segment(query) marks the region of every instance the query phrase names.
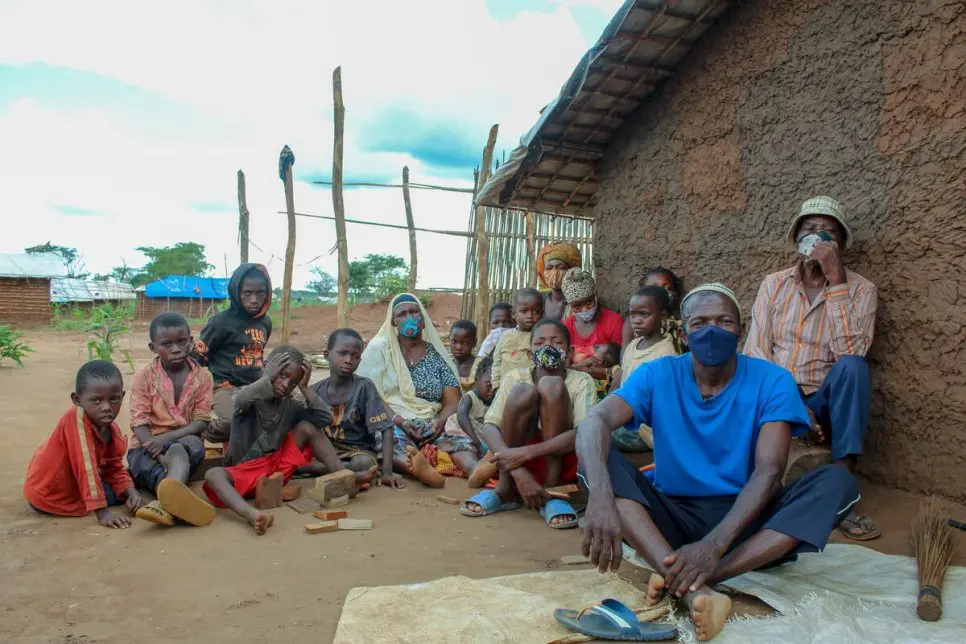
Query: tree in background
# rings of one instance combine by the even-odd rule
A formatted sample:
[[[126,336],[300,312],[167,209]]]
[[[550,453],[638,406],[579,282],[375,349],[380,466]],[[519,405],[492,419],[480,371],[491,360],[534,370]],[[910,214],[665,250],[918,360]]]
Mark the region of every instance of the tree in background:
[[[380,254],[369,254],[362,259],[351,261],[349,265],[349,292],[356,297],[373,298],[380,301],[388,299],[401,292],[405,292],[407,288],[408,266],[402,258],[394,255]]]
[[[85,278],[90,274],[84,271],[85,266],[82,258],[77,249],[69,247],[54,245],[49,241],[44,244],[26,248],[24,252],[31,254],[52,253],[58,255],[67,270],[67,277],[81,279]]]
[[[165,247],[138,247],[137,250],[143,253],[149,260],[142,270],[142,274],[137,277],[137,281],[142,284],[171,275],[202,276],[215,268],[206,261],[205,246],[192,242],[179,242],[173,246]]]
[[[113,268],[108,274],[97,274],[92,277],[98,280],[113,280],[117,282],[129,284],[136,287],[142,285],[147,282],[144,272],[142,268],[128,266],[123,259],[122,264]]]
[[[338,283],[336,278],[317,267],[311,267],[310,272],[316,278],[306,283],[306,288],[314,292],[320,297],[333,296],[337,293]],[[350,268],[350,281],[351,279],[351,266]]]

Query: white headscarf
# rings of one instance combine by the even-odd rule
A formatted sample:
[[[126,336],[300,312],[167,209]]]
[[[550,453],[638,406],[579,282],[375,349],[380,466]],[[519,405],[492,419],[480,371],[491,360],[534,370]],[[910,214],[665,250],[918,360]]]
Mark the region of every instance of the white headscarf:
[[[459,380],[457,368],[436,330],[426,310],[418,298],[407,293],[396,296],[388,305],[386,320],[376,335],[368,344],[363,352],[358,370],[359,375],[371,379],[385,402],[398,414],[404,418],[412,418],[426,420],[434,420],[441,408],[441,403],[426,401],[416,396],[415,389],[408,367],[399,345],[397,328],[392,324],[394,303],[401,295],[409,295],[419,307],[424,323],[422,339],[434,347],[453,374]]]

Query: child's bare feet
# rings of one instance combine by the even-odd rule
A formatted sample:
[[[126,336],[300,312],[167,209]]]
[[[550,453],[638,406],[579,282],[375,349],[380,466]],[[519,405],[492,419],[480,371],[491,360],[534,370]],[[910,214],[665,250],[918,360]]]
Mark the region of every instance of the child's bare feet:
[[[726,595],[716,592],[706,586],[695,592],[689,593],[685,597],[685,601],[689,607],[692,620],[694,624],[695,634],[698,641],[706,641],[711,639],[720,632],[731,613],[732,605],[731,599]]]
[[[271,513],[261,512],[252,507],[251,511],[247,514],[246,518],[254,529],[257,535],[263,535],[274,524],[274,517]]]
[[[483,459],[479,461],[468,479],[468,486],[471,488],[479,488],[484,486],[488,481],[496,476],[499,471],[498,467],[489,454]]]
[[[663,600],[665,593],[665,582],[664,577],[656,573],[652,573],[649,579],[647,592],[647,596],[645,602],[646,606],[655,606]]]
[[[414,476],[424,484],[430,487],[441,488],[445,486],[445,478],[433,468],[423,455],[414,446],[410,445],[407,448],[407,453]]]

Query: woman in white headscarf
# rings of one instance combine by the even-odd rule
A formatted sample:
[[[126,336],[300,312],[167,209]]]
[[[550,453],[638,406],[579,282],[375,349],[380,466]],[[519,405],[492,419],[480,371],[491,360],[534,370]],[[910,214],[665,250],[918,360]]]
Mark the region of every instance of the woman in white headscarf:
[[[396,471],[414,476],[428,485],[440,487],[444,480],[417,452],[428,443],[449,454],[463,472],[471,473],[478,462],[478,454],[472,441],[466,434],[445,433],[446,419],[456,411],[461,398],[461,392],[457,368],[432,324],[421,302],[412,294],[404,293],[394,297],[388,308],[386,320],[378,333],[364,350],[357,373],[372,380],[393,416],[394,432],[393,464]]]

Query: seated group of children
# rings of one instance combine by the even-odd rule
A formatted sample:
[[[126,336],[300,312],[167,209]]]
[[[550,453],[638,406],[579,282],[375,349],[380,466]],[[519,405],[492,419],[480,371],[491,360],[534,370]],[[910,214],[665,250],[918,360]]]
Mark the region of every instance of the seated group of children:
[[[176,313],[162,313],[149,324],[149,347],[156,357],[133,376],[130,399],[131,447],[115,422],[125,394],[121,373],[112,362],[90,361],[78,370],[72,404],[29,464],[23,493],[30,506],[41,513],[78,517],[94,512],[100,524],[121,529],[132,525],[129,516],[108,510],[123,503],[131,514],[161,526],[179,521],[201,527],[215,519],[215,506],[230,508],[262,535],[273,524],[273,516],[248,504],[262,478],[280,474],[286,484],[294,474],[317,475],[348,469],[355,473],[358,489],[372,481],[396,489],[405,485],[393,471],[393,422],[373,382],[356,374],[364,347],[363,338],[353,329],[337,329],[328,335],[326,352],[331,375],[309,387],[312,365],[298,349],[283,344],[261,359],[272,326],[267,312],[272,289],[265,268],[247,263],[235,271],[229,286],[231,307],[210,320],[195,344],[186,318]],[[473,518],[520,506],[538,509],[552,528],[576,527],[577,515],[567,502],[551,498],[546,489],[575,480],[574,427],[598,400],[593,377],[567,368],[572,354],[568,328],[558,320],[543,319],[543,297],[535,289],[519,289],[512,308],[500,303],[489,312],[492,331],[474,357],[478,329],[469,321],[458,321],[451,327],[450,346],[464,395],[445,432],[465,435],[486,458],[469,475],[474,488],[497,476],[496,488],[475,495],[461,506],[460,512]],[[634,339],[624,350],[624,377],[637,366],[664,353],[661,318],[668,305],[664,290],[647,286],[632,296],[630,307]],[[223,465],[206,471],[202,498],[186,485],[206,457],[205,440],[226,440]],[[137,488],[153,493],[156,500],[145,504]]]

